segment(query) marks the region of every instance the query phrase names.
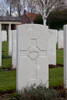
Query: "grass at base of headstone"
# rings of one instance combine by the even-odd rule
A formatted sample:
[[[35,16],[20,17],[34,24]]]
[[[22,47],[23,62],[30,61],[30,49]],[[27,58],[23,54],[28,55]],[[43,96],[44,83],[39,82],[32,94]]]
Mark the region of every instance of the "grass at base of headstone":
[[[10,68],[12,63],[12,58],[10,57],[5,57],[7,58],[3,58],[2,61],[2,68]]]
[[[54,86],[52,87],[58,86],[62,86],[63,88],[64,78],[64,72],[63,68],[59,67],[57,68],[50,68],[49,73],[49,86],[51,87]]]
[[[2,68],[7,68],[11,67],[12,63],[12,59],[9,55],[8,57],[8,42],[2,42]]]
[[[1,71],[0,69],[0,91],[15,90],[16,88],[16,72],[14,71]],[[62,68],[58,67],[60,68],[55,68],[49,69],[49,80],[50,78],[49,84],[50,88],[52,86],[59,86],[63,84],[63,68]],[[3,62],[2,67],[3,68],[7,68],[11,66],[12,62],[11,57],[8,56],[8,42],[3,42],[2,45],[2,53],[3,51],[2,59],[3,57],[2,64]],[[57,64],[63,64],[63,50],[57,50]]]
[[[15,90],[16,88],[16,71],[4,71],[0,70],[0,91],[4,91]]]
[[[0,91],[8,91],[11,90],[9,91],[14,90],[16,89],[16,71],[4,71],[0,70]],[[51,87],[54,86],[52,87],[56,86],[57,86],[57,87],[62,85],[63,83],[63,68],[59,67],[60,68],[50,68],[49,71],[49,86]]]
[[[2,55],[3,53],[2,58],[2,68],[7,68],[11,66],[12,64],[12,58],[8,56],[8,42],[3,42],[2,45]],[[62,49],[57,49],[56,52],[56,60],[57,64],[63,64],[64,62],[64,50]]]
[[[2,50],[3,56],[8,56],[8,42],[2,42]]]
[[[63,65],[64,63],[64,50],[63,49],[60,49],[56,50],[56,63],[59,64]]]

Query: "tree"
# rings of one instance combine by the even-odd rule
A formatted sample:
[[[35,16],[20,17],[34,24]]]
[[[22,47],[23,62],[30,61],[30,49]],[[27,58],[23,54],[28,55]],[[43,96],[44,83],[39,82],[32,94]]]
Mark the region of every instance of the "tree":
[[[5,4],[4,0],[0,1],[0,16],[5,16],[7,12],[7,6]]]
[[[35,9],[35,1],[33,0],[29,0],[25,1],[27,2],[27,10],[32,13],[34,13]]]
[[[41,15],[37,15],[34,20],[34,23],[37,24],[43,24],[43,20]]]
[[[24,14],[25,9],[27,6],[27,0],[20,0],[21,8],[21,12],[23,12]]]
[[[10,17],[12,13],[12,4],[13,6],[12,1],[17,1],[15,0],[5,0],[6,5],[8,5],[9,9],[9,13]],[[15,3],[14,2],[14,4],[15,4]]]
[[[40,14],[41,14],[41,15],[43,19],[43,24],[46,24],[46,19],[49,13],[50,9],[52,9],[54,5],[58,0],[24,0],[27,1],[27,6],[30,10],[31,12],[35,11]],[[21,0],[21,1],[22,1],[23,0]]]
[[[9,12],[11,17],[13,13],[17,12],[19,17],[21,13],[21,5],[20,0],[5,0],[6,3],[9,7]]]
[[[46,17],[46,0],[27,0],[27,2],[28,6],[27,6],[31,11],[32,13],[34,11],[42,15],[43,20],[43,24],[47,23],[45,22],[46,20],[45,21]]]

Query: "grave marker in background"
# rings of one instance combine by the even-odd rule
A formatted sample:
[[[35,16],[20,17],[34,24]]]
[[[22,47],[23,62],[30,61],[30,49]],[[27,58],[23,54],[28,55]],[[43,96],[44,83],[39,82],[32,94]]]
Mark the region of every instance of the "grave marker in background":
[[[13,31],[9,30],[8,37],[8,52],[9,56],[12,56],[12,32]]]
[[[2,66],[2,35],[1,28],[2,28],[0,23],[0,66]]]
[[[7,32],[5,31],[1,31],[2,33],[2,41],[7,41]]]
[[[67,25],[64,25],[64,86],[67,90]]]
[[[16,57],[17,53],[16,55],[17,47],[16,49],[17,43],[17,34],[16,30],[13,30],[12,33],[12,64],[13,68],[16,68]]]
[[[56,43],[57,39],[56,41],[57,30],[53,30],[49,29],[49,45],[48,46],[49,50],[48,54],[49,64],[57,65],[56,64]]]
[[[64,48],[64,34],[63,30],[59,30],[58,33],[58,49]]]

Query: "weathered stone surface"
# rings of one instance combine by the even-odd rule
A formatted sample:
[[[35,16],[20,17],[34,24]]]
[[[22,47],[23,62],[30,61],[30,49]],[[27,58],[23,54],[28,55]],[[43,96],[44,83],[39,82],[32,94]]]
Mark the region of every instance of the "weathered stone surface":
[[[14,30],[12,32],[12,64],[13,68],[16,68],[16,54],[17,56],[16,52],[17,48],[16,49],[17,43],[17,32],[18,31]]]
[[[28,24],[29,25],[25,24],[27,25],[19,25],[17,28],[17,39],[18,43],[17,50],[18,48],[17,53],[17,90],[21,90],[23,88],[27,86],[29,86],[35,83],[37,85],[41,84],[39,83],[45,84],[46,87],[48,87],[48,79],[49,81],[48,74],[48,53],[47,55],[48,51],[48,34],[49,36],[47,28],[43,27],[45,26],[40,25]]]
[[[57,37],[56,39],[57,31],[58,30],[53,30],[49,29],[49,42],[48,49],[49,47],[48,52],[49,65],[50,64],[56,65],[56,45]]]
[[[2,31],[2,41],[7,41],[7,32],[6,31]]]
[[[2,66],[2,32],[0,30],[0,66]]]
[[[58,49],[64,48],[64,34],[63,30],[59,30],[61,31],[58,31]]]
[[[8,52],[9,56],[12,56],[12,32],[13,31],[9,30],[8,37]]]
[[[67,25],[65,25],[64,28],[64,86],[67,90]]]

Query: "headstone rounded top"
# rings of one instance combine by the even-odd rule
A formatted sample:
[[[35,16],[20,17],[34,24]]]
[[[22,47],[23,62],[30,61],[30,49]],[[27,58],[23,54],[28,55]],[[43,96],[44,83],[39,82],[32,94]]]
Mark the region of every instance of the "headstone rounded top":
[[[48,26],[43,25],[39,24],[26,24],[22,25],[18,25],[19,28],[22,28],[23,25],[23,27],[27,27],[28,30],[28,27],[36,28],[40,26],[40,27],[44,29],[48,29]],[[32,29],[31,28],[31,30],[32,30]]]

